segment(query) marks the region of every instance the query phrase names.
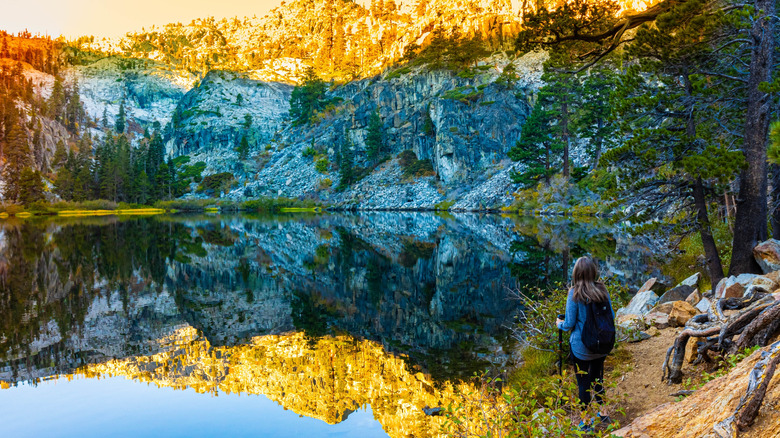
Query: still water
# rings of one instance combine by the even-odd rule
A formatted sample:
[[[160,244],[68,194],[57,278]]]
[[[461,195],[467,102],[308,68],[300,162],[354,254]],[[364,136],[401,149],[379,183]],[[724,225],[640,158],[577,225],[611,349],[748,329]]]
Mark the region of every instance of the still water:
[[[124,219],[114,217],[9,221],[0,224],[0,426],[4,436],[25,437],[149,436],[396,437],[438,435],[442,417],[426,417],[422,408],[448,405],[458,391],[469,391],[469,376],[486,368],[511,362],[515,345],[507,329],[516,320],[517,303],[507,298],[508,289],[527,285],[542,286],[565,279],[573,258],[588,253],[601,259],[605,270],[635,282],[630,273],[645,263],[644,251],[633,241],[630,245],[601,223],[552,222],[487,215],[438,215],[423,213],[363,213],[349,214],[266,216],[164,216]]]

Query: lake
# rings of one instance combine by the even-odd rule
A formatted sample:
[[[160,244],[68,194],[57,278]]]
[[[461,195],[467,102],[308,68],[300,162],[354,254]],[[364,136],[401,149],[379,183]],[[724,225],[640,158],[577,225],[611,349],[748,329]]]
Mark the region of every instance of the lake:
[[[0,416],[4,437],[168,436],[371,437],[437,436],[443,418],[426,416],[421,409],[447,405],[457,391],[469,391],[469,377],[488,368],[506,366],[514,360],[516,343],[508,331],[516,319],[519,304],[507,297],[512,288],[565,282],[573,260],[586,253],[600,258],[605,271],[635,284],[642,281],[648,256],[645,246],[613,232],[608,224],[594,220],[587,223],[478,214],[441,215],[409,212],[302,215],[167,215],[144,218],[95,217],[10,220],[0,223]]]

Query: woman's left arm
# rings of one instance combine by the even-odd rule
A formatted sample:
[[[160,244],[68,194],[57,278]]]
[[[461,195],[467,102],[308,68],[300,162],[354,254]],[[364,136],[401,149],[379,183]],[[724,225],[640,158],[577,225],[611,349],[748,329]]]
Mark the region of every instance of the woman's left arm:
[[[573,298],[573,294],[571,290],[570,290],[567,297],[566,310],[565,317],[564,321],[558,324],[558,328],[567,332],[573,330],[577,320],[577,314],[578,308],[577,304]]]

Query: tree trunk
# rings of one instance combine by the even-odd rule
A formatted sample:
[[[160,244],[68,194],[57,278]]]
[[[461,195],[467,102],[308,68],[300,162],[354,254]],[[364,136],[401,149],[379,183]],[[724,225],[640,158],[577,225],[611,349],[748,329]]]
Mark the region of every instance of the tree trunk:
[[[550,160],[550,152],[551,146],[547,143],[545,143],[545,171],[544,178],[545,182],[549,185],[550,179],[550,171],[551,167]]]
[[[595,170],[598,167],[602,151],[602,146],[603,140],[600,134],[593,139],[595,144],[594,154],[594,158],[591,170]],[[599,117],[597,123],[598,129],[600,133],[604,127],[604,122],[603,118]]]
[[[570,175],[569,162],[570,141],[569,125],[568,96],[564,95],[561,104],[561,127],[564,147],[563,154],[563,176],[568,179]]]
[[[735,225],[732,258],[728,275],[736,275],[742,273],[761,273],[760,267],[753,257],[752,250],[757,244],[767,238],[767,173],[766,154],[768,131],[770,119],[770,101],[768,93],[759,90],[759,85],[763,82],[771,81],[772,74],[773,54],[775,47],[774,20],[771,16],[775,14],[775,0],[755,0],[756,16],[750,33],[752,49],[747,86],[747,106],[745,132],[743,149],[748,167],[741,172]]]
[[[695,204],[697,212],[697,222],[705,254],[707,267],[711,283],[714,287],[724,276],[722,264],[717,247],[712,234],[710,223],[708,217],[706,201],[703,184],[701,178],[697,178],[693,191]]]
[[[772,177],[772,188],[770,201],[771,209],[771,219],[772,237],[776,239],[780,239],[780,165],[774,164],[769,166]]]

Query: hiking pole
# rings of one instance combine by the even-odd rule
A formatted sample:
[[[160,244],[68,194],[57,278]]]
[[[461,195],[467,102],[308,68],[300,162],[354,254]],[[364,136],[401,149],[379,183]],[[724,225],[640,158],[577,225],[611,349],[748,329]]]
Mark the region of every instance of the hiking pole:
[[[563,340],[562,329],[558,328],[558,366],[559,376],[562,376],[562,358]],[[564,314],[559,314],[557,318],[562,320],[566,319]]]

